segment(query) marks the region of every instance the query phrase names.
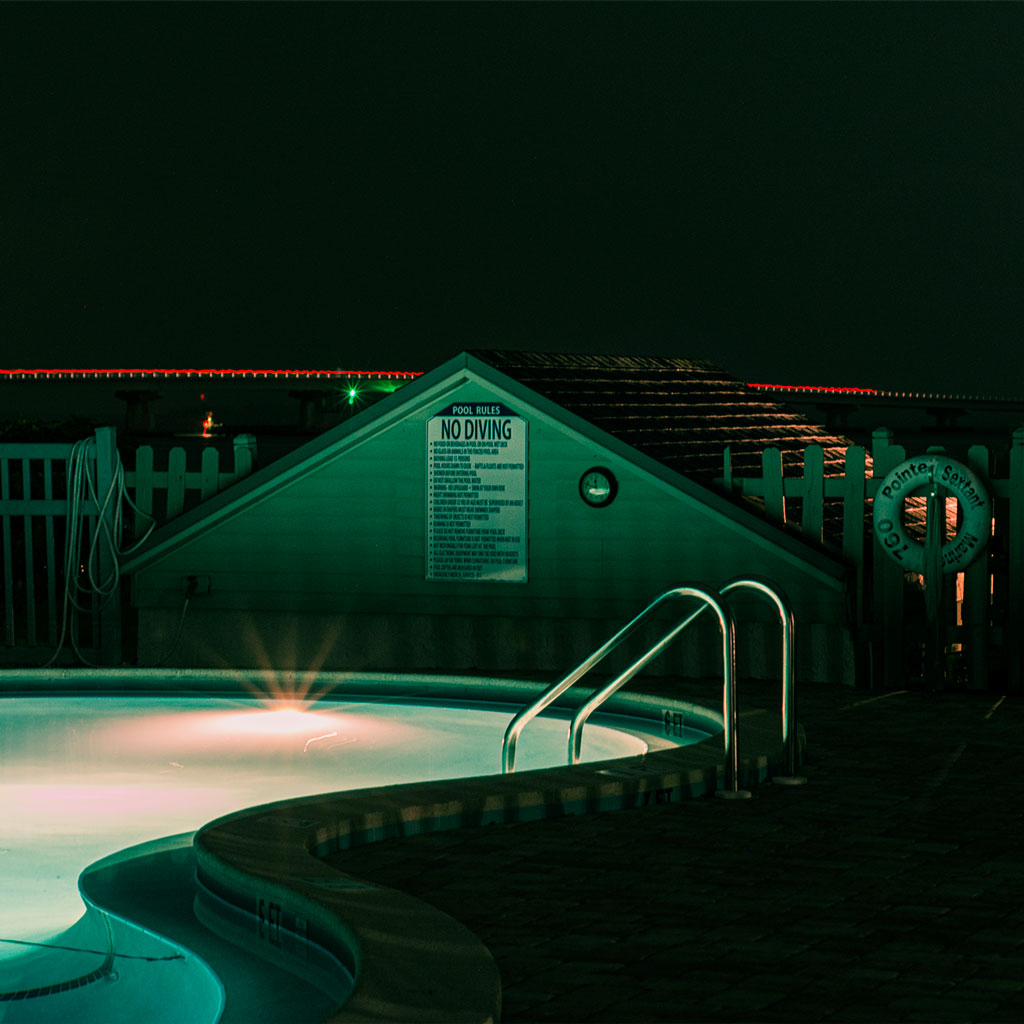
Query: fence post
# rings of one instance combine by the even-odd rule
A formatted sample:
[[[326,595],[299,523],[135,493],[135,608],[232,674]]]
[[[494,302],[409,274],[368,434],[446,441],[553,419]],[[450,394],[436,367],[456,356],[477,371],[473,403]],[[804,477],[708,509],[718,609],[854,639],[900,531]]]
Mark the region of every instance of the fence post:
[[[904,612],[903,590],[904,582],[902,568],[886,556],[878,540],[875,536],[872,547],[872,561],[874,585],[872,636],[876,646],[872,663],[872,683],[875,689],[903,685],[905,668],[903,624]],[[893,433],[885,428],[873,430],[872,456],[873,460],[871,498],[875,495],[879,482],[893,468],[905,460],[905,448],[892,444]]]
[[[866,453],[863,447],[854,445],[847,449],[845,458],[844,475],[842,479],[843,523],[842,551],[845,560],[855,567],[855,593],[853,597],[853,614],[854,626],[858,631],[863,627],[865,602],[864,595],[864,560],[866,555],[864,542]]]
[[[117,569],[116,559],[121,539],[116,530],[119,495],[113,494],[105,506],[97,509],[96,529],[99,539],[97,546],[99,580],[114,580]],[[119,580],[115,582],[100,611],[100,661],[105,666],[118,666],[121,661],[121,613]],[[113,485],[119,457],[116,444],[116,432],[114,427],[98,427],[95,432],[97,498],[102,505]]]
[[[154,471],[153,448],[149,446],[140,446],[135,453],[134,492],[133,501],[139,510],[134,516],[134,539],[141,537],[149,522],[146,516],[153,516],[153,499]]]
[[[804,492],[802,506],[801,524],[804,535],[819,543],[823,541],[824,501],[824,450],[819,444],[812,444],[807,447],[804,453],[804,465],[803,472]]]
[[[252,473],[256,457],[256,437],[251,434],[239,434],[234,439],[234,478],[237,480]]]
[[[168,454],[166,517],[168,521],[182,514],[184,509],[185,495],[186,453],[182,447],[174,447]]]
[[[1014,430],[1010,452],[1010,476],[1008,489],[1009,503],[1009,528],[1007,532],[1008,554],[1008,597],[1006,621],[1004,625],[1004,634],[1008,674],[1007,684],[1010,691],[1019,692],[1022,687],[1022,656],[1024,652],[1021,624],[1024,620],[1024,426]]]
[[[782,451],[777,448],[766,448],[762,454],[762,468],[764,492],[764,506],[766,514],[769,519],[782,524],[786,523],[786,509],[783,474]]]
[[[214,447],[207,447],[202,450],[200,480],[200,500],[204,501],[216,494],[219,489],[219,451]]]
[[[944,594],[947,588],[942,566],[942,548],[946,541],[946,491],[933,479],[929,485],[926,499],[924,557],[925,617],[925,656],[923,668],[923,678],[932,690],[946,689],[947,681],[947,667],[945,653],[947,630],[943,615],[945,608]]]
[[[2,549],[0,553],[2,557],[5,630],[5,646],[12,647],[16,645],[13,570],[13,549],[10,517],[6,513],[6,504],[10,497],[9,459],[0,456],[0,510],[4,513],[0,518],[2,522]]]
[[[967,687],[971,690],[983,690],[987,688],[988,678],[988,639],[991,616],[991,571],[989,563],[989,542],[991,535],[990,523],[979,554],[965,572],[962,612],[962,619],[968,645],[967,657],[968,675]],[[979,477],[992,494],[992,489],[989,481],[990,455],[986,446],[976,445],[968,450],[968,465]]]
[[[57,565],[54,516],[48,513],[44,518],[45,541],[46,545],[47,595],[48,624],[47,637],[50,647],[56,647],[58,640],[57,607],[57,596],[61,574]],[[53,499],[53,458],[45,458],[44,463],[44,499],[51,511],[50,503]]]

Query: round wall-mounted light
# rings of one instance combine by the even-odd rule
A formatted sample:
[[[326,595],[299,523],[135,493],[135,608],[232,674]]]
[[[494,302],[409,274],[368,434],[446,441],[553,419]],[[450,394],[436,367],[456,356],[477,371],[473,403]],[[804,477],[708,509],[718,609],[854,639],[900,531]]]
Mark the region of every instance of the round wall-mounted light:
[[[618,483],[613,473],[609,469],[602,467],[593,467],[585,472],[581,477],[579,483],[579,491],[584,502],[593,507],[606,507],[614,500],[618,489]]]

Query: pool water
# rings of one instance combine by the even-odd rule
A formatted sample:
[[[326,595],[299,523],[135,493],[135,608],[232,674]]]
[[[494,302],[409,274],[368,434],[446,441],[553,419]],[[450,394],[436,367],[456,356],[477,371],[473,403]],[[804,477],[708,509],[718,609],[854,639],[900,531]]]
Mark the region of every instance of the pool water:
[[[216,817],[248,806],[317,793],[426,780],[494,774],[500,770],[501,739],[514,709],[332,700],[308,706],[220,698],[89,695],[80,697],[21,697],[0,701],[0,819],[4,824],[0,847],[0,875],[5,895],[0,939],[43,942],[71,926],[83,912],[77,878],[89,864],[120,849],[154,838],[194,830]],[[523,733],[516,766],[521,771],[565,763],[566,721],[541,716]],[[638,734],[631,718],[628,732],[591,722],[584,732],[583,759],[591,761],[642,754],[660,734]],[[0,961],[24,955],[26,947],[0,941]],[[690,729],[673,743],[698,742],[708,734]],[[0,963],[0,992],[6,988]]]

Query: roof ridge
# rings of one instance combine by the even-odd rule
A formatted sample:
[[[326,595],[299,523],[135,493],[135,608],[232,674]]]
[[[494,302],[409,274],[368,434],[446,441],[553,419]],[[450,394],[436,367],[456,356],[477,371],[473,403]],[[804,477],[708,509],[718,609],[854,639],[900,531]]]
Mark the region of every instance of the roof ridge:
[[[495,349],[472,349],[467,353],[498,368],[513,366],[521,368],[532,367],[552,369],[563,368],[622,369],[662,369],[713,372],[731,380],[735,380],[720,366],[710,361],[669,356],[650,356],[633,354],[573,353]]]

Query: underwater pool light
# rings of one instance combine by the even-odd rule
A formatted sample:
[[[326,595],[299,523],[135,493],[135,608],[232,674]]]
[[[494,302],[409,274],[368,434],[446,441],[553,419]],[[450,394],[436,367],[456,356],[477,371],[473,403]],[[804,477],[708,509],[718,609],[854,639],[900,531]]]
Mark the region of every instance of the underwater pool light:
[[[232,714],[225,724],[232,732],[271,735],[295,735],[323,729],[338,724],[336,720],[323,713],[305,710],[298,706],[290,706],[273,710],[256,710]]]

